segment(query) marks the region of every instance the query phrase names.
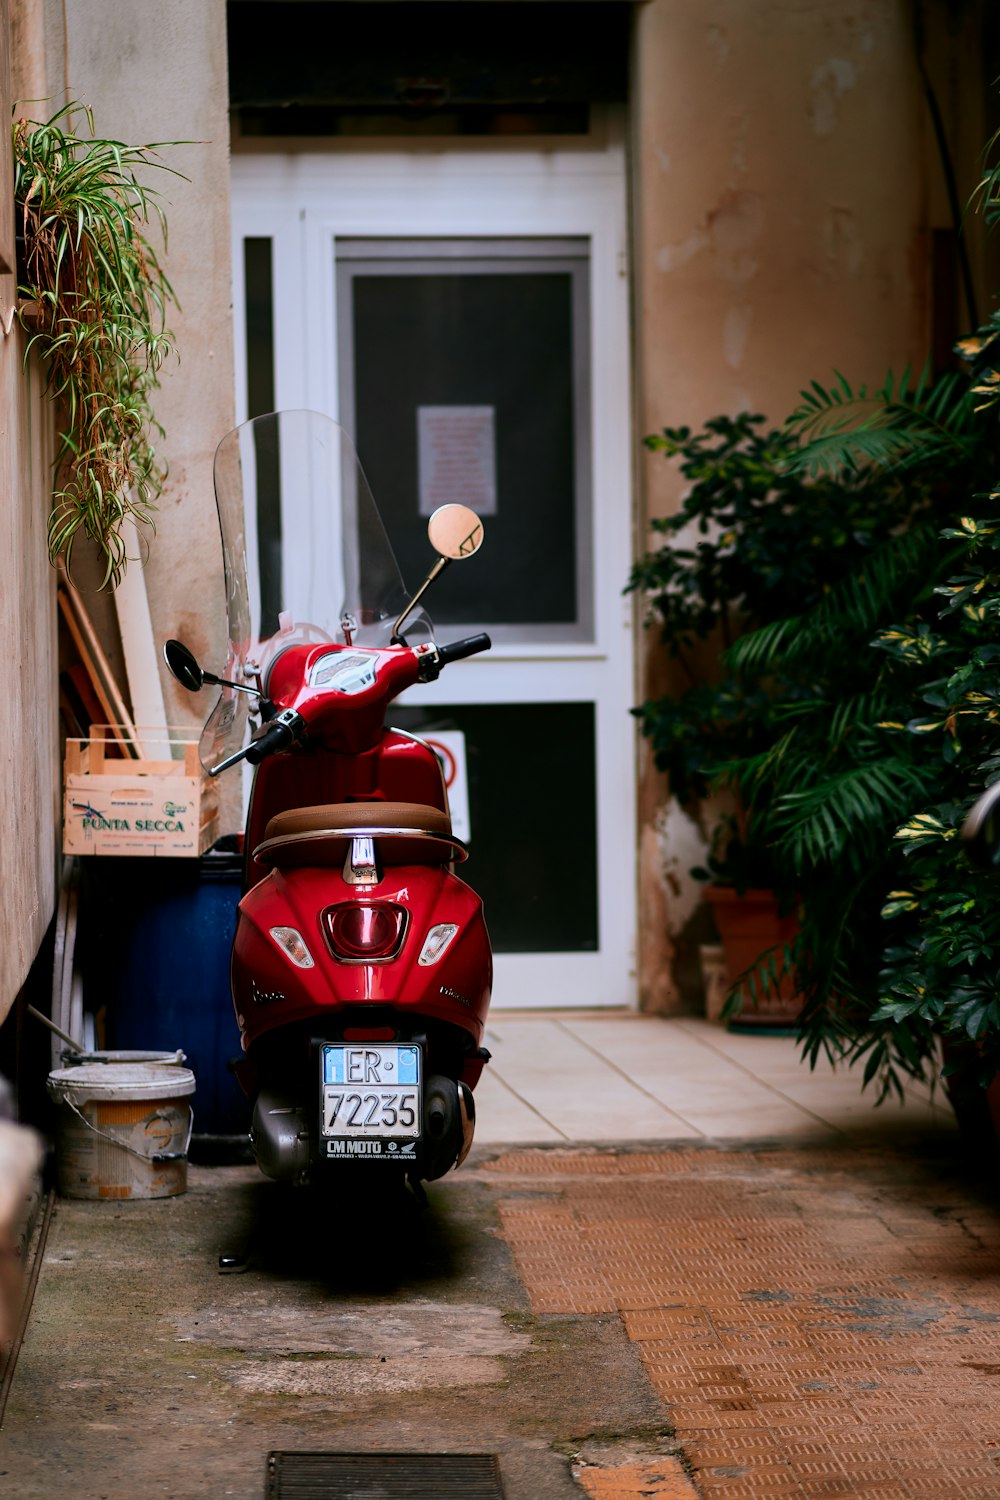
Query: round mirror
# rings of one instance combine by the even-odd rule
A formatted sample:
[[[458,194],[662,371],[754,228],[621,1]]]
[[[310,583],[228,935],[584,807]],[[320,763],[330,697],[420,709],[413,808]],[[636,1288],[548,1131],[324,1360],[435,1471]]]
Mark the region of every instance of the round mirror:
[[[198,691],[202,687],[205,677],[192,652],[181,642],[175,639],[166,641],[163,650],[164,660],[172,675],[189,691]]]
[[[484,534],[482,522],[476,513],[469,507],[453,503],[444,505],[435,510],[428,521],[428,535],[434,549],[443,557],[456,560],[472,556],[482,545]]]
[[[970,810],[961,828],[961,834],[964,851],[972,864],[983,870],[994,870],[1000,868],[1000,782],[996,782],[984,792]]]

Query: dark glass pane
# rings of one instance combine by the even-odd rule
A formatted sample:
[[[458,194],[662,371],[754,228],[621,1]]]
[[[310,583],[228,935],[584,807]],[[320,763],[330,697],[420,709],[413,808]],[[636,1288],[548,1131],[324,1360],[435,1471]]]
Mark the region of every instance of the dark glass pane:
[[[253,418],[274,411],[274,345],[272,267],[272,241],[265,236],[244,239],[248,418]],[[278,612],[281,606],[281,552],[282,534],[278,478],[278,453],[276,447],[258,453],[258,485],[257,534],[259,541],[259,559],[262,636],[272,633],[278,627]]]
[[[416,587],[431,559],[420,502],[418,432],[421,408],[492,411],[496,511],[488,516],[486,545],[474,562],[447,570],[428,605],[435,623],[502,624],[573,624],[578,619],[572,277],[568,271],[467,274],[456,272],[372,275],[360,270],[351,277],[356,444],[408,586]]]
[[[246,317],[248,419],[274,410],[274,350],[272,260],[272,241],[266,237],[249,237],[244,239],[244,265]]]
[[[598,947],[594,707],[592,703],[524,704],[417,708],[393,706],[392,725],[418,735],[459,728],[466,736],[471,834],[469,859],[457,871],[481,896],[495,952],[588,952]]]

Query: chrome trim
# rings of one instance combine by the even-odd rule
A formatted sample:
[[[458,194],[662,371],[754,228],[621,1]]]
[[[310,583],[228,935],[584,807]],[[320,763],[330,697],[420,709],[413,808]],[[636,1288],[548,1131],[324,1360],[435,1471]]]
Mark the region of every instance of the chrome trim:
[[[269,850],[293,844],[322,840],[337,839],[352,840],[356,838],[421,838],[451,845],[457,860],[464,861],[468,856],[468,849],[464,842],[452,834],[445,835],[418,828],[388,827],[376,827],[360,828],[355,827],[314,830],[281,836],[264,841],[253,850],[253,859],[259,859]]]
[[[445,807],[448,806],[447,784],[445,778],[441,758],[427,740],[415,733],[401,729],[393,725],[388,725],[387,728],[392,732],[421,746],[432,756],[440,773],[442,794]]]
[[[476,1112],[474,1098],[471,1090],[460,1080],[457,1085],[459,1108],[462,1130],[462,1144],[460,1152],[454,1164],[456,1169],[461,1166],[468,1154],[473,1142],[476,1118]]]
[[[359,886],[379,884],[382,878],[382,868],[375,849],[374,839],[370,837],[352,837],[345,860],[343,870],[343,878],[346,884]]]

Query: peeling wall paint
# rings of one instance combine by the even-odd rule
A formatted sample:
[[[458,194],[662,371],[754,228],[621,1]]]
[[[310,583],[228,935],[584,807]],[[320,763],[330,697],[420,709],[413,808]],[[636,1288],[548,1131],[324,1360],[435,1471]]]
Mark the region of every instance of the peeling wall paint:
[[[812,97],[809,113],[811,125],[817,135],[824,136],[832,134],[840,122],[839,102],[844,94],[856,87],[858,80],[858,70],[852,62],[842,58],[832,58],[814,68],[810,81]]]
[[[743,363],[753,314],[752,306],[745,304],[731,306],[726,313],[723,328],[723,351],[726,362],[734,370],[738,370]]]

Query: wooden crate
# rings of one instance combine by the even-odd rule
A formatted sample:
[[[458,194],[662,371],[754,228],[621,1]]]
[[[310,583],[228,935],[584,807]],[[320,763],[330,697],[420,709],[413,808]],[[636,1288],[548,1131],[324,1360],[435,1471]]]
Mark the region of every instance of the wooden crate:
[[[66,746],[64,791],[63,848],[64,854],[142,857],[197,857],[218,838],[218,810],[216,789],[201,770],[196,739],[171,739],[174,752],[183,751],[183,758],[156,759],[142,754],[125,758],[116,755],[124,737],[116,725],[92,725],[89,739],[68,739]],[[158,745],[147,735],[143,748],[168,750],[161,731]]]

